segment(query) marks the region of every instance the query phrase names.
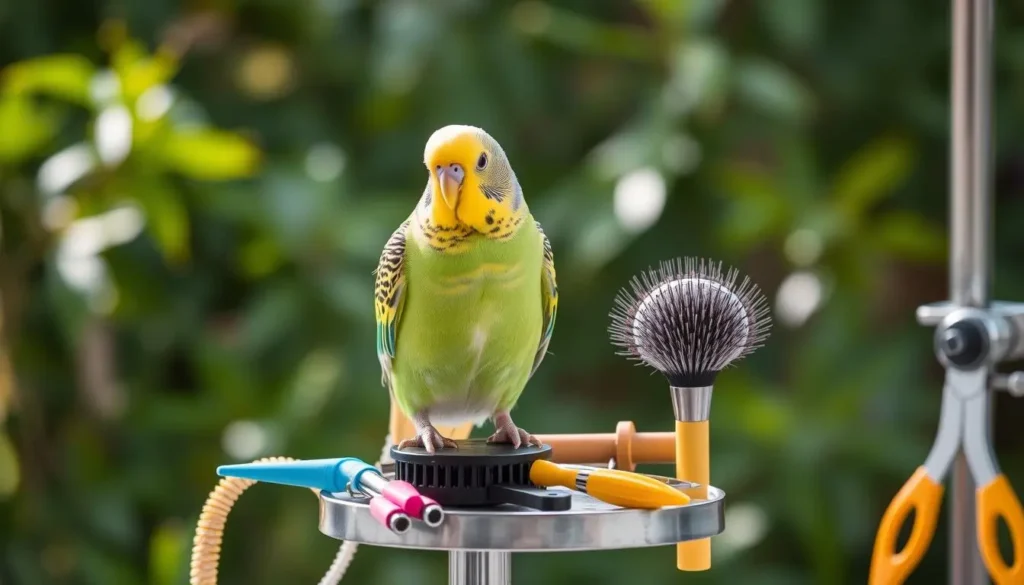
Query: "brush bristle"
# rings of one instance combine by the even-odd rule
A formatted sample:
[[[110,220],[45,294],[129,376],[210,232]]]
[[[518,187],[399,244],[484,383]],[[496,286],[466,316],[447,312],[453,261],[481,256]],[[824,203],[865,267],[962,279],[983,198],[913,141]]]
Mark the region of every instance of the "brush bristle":
[[[644,363],[665,375],[674,387],[710,386],[718,372],[762,346],[768,336],[771,324],[767,303],[759,288],[745,277],[738,284],[739,274],[734,268],[724,272],[721,264],[694,257],[661,262],[659,270],[651,269],[632,279],[629,287],[622,289],[616,297],[609,330],[613,344],[623,349],[619,354]]]

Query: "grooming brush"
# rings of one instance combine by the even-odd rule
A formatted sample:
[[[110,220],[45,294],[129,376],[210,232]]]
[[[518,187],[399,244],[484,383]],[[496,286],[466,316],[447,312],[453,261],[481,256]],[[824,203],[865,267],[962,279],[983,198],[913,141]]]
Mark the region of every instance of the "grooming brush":
[[[714,382],[719,372],[760,347],[767,338],[771,324],[765,297],[747,277],[738,283],[739,273],[734,269],[723,272],[721,264],[702,259],[685,258],[662,262],[658,270],[651,269],[632,279],[629,288],[623,288],[616,297],[609,330],[613,344],[623,348],[620,354],[643,363],[663,374],[669,383],[675,420],[676,458],[676,477],[701,484],[689,495],[706,500],[709,482],[709,417]],[[685,572],[710,569],[710,538],[678,544],[677,567]]]

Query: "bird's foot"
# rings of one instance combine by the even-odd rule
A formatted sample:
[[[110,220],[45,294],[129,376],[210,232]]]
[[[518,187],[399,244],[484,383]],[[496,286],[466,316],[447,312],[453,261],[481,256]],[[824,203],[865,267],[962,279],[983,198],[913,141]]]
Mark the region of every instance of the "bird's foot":
[[[541,441],[523,429],[516,426],[507,412],[501,412],[495,415],[494,420],[496,432],[487,439],[487,443],[511,443],[515,449],[529,445],[541,446]]]
[[[398,451],[410,447],[419,447],[423,448],[429,453],[435,453],[437,449],[452,448],[458,448],[457,443],[453,440],[443,436],[436,428],[429,424],[419,426],[417,438],[408,439],[401,442],[398,446]]]

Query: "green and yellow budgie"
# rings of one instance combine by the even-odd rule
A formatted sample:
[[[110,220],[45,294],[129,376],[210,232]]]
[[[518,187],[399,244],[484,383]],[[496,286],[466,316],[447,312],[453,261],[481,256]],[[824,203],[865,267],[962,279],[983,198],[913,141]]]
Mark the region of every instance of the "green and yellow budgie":
[[[492,418],[497,431],[487,440],[512,444],[515,448],[540,442],[513,422],[510,413],[547,351],[555,323],[558,295],[551,246],[539,223],[531,215],[518,182],[504,151],[490,135],[477,127],[454,125],[438,129],[425,144],[424,161],[430,177],[415,209],[386,242],[375,276],[375,314],[377,325],[377,353],[382,367],[382,382],[390,392],[392,402],[415,424],[415,437],[400,441],[398,449],[419,445],[430,452],[456,446],[455,442],[438,431],[435,425],[479,425]]]

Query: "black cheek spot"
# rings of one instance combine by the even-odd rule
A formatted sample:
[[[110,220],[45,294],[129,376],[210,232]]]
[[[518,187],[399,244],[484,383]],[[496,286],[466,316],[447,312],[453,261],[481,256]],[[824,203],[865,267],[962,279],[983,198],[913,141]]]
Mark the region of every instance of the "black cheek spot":
[[[490,233],[497,233],[501,228],[497,226],[490,230]]]
[[[485,216],[485,220],[488,225],[493,225],[495,220],[494,219],[492,215]]]

